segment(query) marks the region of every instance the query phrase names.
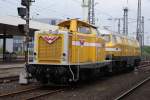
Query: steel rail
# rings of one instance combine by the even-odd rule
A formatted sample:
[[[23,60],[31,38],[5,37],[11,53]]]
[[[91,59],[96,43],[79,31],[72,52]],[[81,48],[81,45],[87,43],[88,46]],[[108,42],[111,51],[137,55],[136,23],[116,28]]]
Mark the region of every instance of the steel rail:
[[[58,90],[52,91],[45,93],[35,96],[25,99],[26,100],[33,100],[38,98],[41,97],[48,95],[50,95],[63,91],[65,89],[60,89]]]
[[[4,83],[6,80],[6,84],[7,83],[11,81],[14,81],[19,80],[19,76],[18,75],[14,76],[4,77],[0,78],[0,83]]]
[[[149,80],[150,82],[150,76],[148,77],[134,86],[122,94],[113,100],[120,100],[124,98],[132,93],[137,89],[148,82]]]
[[[19,69],[23,69],[25,67],[8,67],[6,68],[0,68],[0,70],[6,70]]]
[[[150,66],[150,64],[146,64],[138,66],[139,68],[146,67]]]
[[[1,93],[0,98],[10,96],[15,95],[26,92],[35,90],[40,88],[42,87],[34,87],[36,88],[31,88],[23,90],[10,93],[2,94]]]

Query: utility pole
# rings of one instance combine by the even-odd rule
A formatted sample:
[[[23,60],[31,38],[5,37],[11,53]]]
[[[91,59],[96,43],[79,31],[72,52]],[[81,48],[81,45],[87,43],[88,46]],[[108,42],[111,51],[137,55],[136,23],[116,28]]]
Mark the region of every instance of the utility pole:
[[[121,24],[121,20],[122,19],[118,18],[118,32],[120,35],[121,31],[120,33]]]
[[[145,30],[144,26],[145,27],[144,23],[145,24],[144,20],[144,16],[142,16],[142,34],[143,40],[142,38],[143,42],[142,44],[144,47],[144,31],[145,33],[144,29]]]
[[[128,8],[126,7],[122,10],[124,10],[123,23],[123,34],[126,36],[128,36]]]
[[[89,18],[88,19],[90,24],[96,25],[95,24],[95,0],[89,0],[89,7],[88,16]]]
[[[107,20],[114,21],[114,23],[117,21],[118,22],[118,31],[117,32],[118,32],[118,34],[121,34],[121,21],[122,21],[122,18],[108,18]],[[114,30],[114,31],[116,31]],[[115,26],[115,25],[114,25]],[[115,29],[115,28],[114,28]]]
[[[30,35],[29,37],[30,28],[29,23],[30,25],[30,6],[32,2],[35,2],[35,0],[22,0],[21,3],[22,6],[25,6],[23,7],[18,7],[18,12],[19,16],[22,16],[20,17],[26,21],[26,24],[25,25],[23,24],[18,25],[19,31],[20,29],[23,34],[24,32],[26,37],[25,46],[26,46],[25,49],[25,61],[27,65],[29,60],[28,53],[29,53],[28,49],[29,51],[29,45]]]
[[[140,37],[141,31],[141,0],[138,0],[138,4],[137,15],[137,33],[136,37],[139,42],[141,41]],[[141,44],[140,43],[140,45],[141,45]]]
[[[28,5],[26,7],[27,12],[26,10],[27,14],[26,12],[26,53],[25,51],[26,59],[25,60],[27,61],[25,61],[27,65],[29,60],[28,54],[29,56],[29,38],[30,40],[29,34],[30,28],[29,23],[30,25],[29,21],[30,23],[30,5],[31,1],[28,0]]]
[[[82,3],[83,1],[82,5],[83,11],[83,19],[91,24],[95,24],[95,8],[94,10],[95,6],[95,0],[83,0]]]
[[[143,45],[142,40],[142,29],[141,29],[142,27],[142,23],[141,19],[142,21],[141,14],[141,0],[138,0],[138,4],[137,13],[137,32],[136,39],[139,41],[141,49],[141,57],[142,55],[142,43]],[[143,18],[143,20],[144,20],[144,19]]]
[[[143,51],[144,43],[144,16],[142,16],[141,25],[141,35],[140,33],[141,41],[141,55],[143,55]]]
[[[89,14],[89,1],[91,0],[82,0],[82,4],[83,12],[83,20],[87,22],[90,20],[88,20],[89,16],[88,18]]]

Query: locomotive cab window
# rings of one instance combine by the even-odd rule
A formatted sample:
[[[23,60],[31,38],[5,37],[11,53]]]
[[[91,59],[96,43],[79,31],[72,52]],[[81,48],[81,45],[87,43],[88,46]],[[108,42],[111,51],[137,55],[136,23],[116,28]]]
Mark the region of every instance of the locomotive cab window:
[[[91,34],[90,28],[85,26],[82,26],[78,27],[78,32],[81,33],[87,34]]]
[[[64,30],[69,30],[70,28],[70,21],[65,21],[67,22],[63,22],[59,24],[58,23],[59,29]]]
[[[69,25],[67,26],[59,27],[60,30],[69,30],[70,26]]]

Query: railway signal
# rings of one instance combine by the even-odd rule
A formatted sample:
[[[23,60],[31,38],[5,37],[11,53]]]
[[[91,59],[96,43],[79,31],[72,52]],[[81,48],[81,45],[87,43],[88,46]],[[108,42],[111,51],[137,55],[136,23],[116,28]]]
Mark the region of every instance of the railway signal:
[[[30,14],[30,6],[32,2],[35,2],[35,0],[21,0],[21,5],[25,7],[18,7],[17,11],[18,9],[18,15],[22,17],[21,18],[25,20],[26,22],[26,24],[22,25],[24,24],[18,25],[18,27],[19,31],[23,33],[25,33],[26,38],[26,42],[25,55],[25,61],[27,65],[28,63],[28,55],[29,41],[29,28]]]
[[[25,18],[27,11],[26,13],[26,8],[20,7],[18,7],[18,12],[19,16],[22,16],[20,17],[24,19],[24,16]]]
[[[21,5],[25,6],[29,6],[31,0],[21,0]]]

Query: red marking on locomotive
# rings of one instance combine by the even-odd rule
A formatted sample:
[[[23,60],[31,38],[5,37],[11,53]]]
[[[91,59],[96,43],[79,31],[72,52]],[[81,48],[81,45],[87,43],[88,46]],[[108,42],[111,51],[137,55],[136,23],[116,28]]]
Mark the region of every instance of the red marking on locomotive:
[[[60,36],[41,36],[42,38],[50,44],[57,40],[59,37]]]
[[[85,41],[86,40],[81,39],[83,40],[80,40],[80,44],[83,45],[84,45]]]

